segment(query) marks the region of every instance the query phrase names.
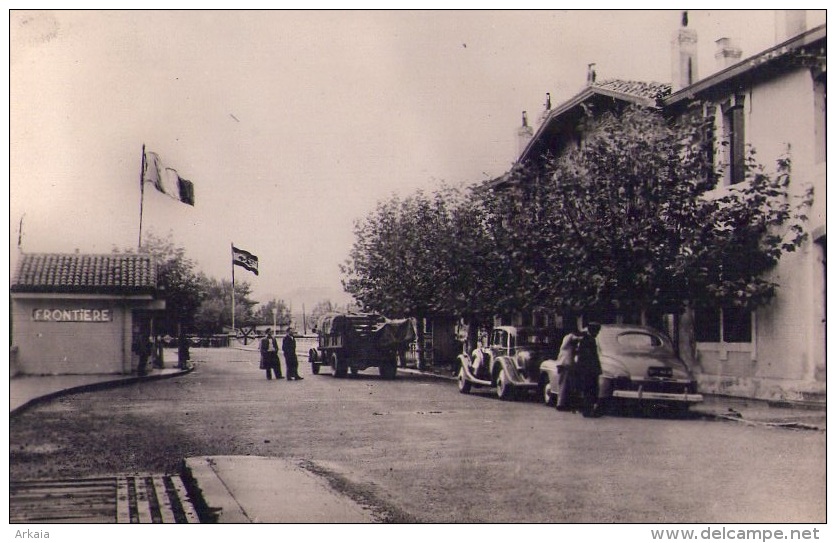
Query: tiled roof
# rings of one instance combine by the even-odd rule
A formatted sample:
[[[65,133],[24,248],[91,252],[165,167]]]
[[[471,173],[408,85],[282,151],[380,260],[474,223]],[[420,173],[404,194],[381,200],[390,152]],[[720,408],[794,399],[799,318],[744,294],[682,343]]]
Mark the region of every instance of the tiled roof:
[[[21,255],[19,266],[10,288],[12,292],[87,293],[135,294],[152,293],[157,289],[157,268],[154,259],[150,255],[118,254],[93,255],[87,254],[60,254],[42,253]]]
[[[609,79],[593,83],[593,87],[599,88],[623,94],[636,96],[653,100],[671,94],[671,85],[664,83],[622,80],[618,79]]]

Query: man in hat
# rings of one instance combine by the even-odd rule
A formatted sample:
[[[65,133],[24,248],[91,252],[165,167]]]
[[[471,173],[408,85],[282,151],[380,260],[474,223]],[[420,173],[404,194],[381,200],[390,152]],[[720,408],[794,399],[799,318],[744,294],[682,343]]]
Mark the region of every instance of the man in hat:
[[[601,406],[598,402],[599,386],[598,381],[602,372],[597,342],[596,338],[602,326],[596,322],[590,322],[587,327],[582,333],[577,345],[576,354],[575,376],[577,380],[578,389],[582,395],[582,413],[584,417],[596,417],[602,415]]]
[[[266,337],[262,338],[260,343],[261,361],[261,366],[266,372],[266,376],[267,380],[272,380],[274,374],[277,380],[282,378],[282,374],[279,361],[277,340],[273,335],[272,329],[268,328],[266,331]]]

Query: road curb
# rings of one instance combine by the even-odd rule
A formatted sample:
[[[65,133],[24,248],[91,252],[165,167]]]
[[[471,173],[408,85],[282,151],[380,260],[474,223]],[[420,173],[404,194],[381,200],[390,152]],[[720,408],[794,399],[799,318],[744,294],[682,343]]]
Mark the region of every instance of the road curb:
[[[18,414],[34,406],[54,399],[60,397],[72,394],[101,390],[143,382],[166,379],[181,376],[189,373],[194,370],[194,366],[187,369],[172,373],[120,378],[66,388],[47,393],[30,399],[24,403],[10,410],[10,417]]]
[[[184,460],[181,476],[187,489],[188,494],[194,505],[201,523],[251,523],[251,521],[212,467],[210,459],[205,457],[191,457]],[[207,496],[211,496],[211,508],[207,501]]]

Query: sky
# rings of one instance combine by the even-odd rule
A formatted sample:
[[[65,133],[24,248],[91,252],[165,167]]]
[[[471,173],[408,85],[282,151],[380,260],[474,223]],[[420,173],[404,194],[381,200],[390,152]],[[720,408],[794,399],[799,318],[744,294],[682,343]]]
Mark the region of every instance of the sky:
[[[553,107],[579,92],[585,85],[587,64],[595,62],[599,80],[610,78],[670,82],[671,38],[680,23],[679,10],[589,11],[134,11],[11,11],[9,25],[9,231],[11,275],[21,251],[102,253],[137,247],[140,224],[140,174],[143,145],[196,187],[194,208],[146,187],[142,203],[142,231],[172,239],[210,278],[231,279],[230,244],[259,256],[259,277],[236,267],[236,282],[247,281],[257,302],[282,299],[296,310],[326,299],[341,304],[351,300],[342,290],[339,266],[347,258],[354,239],[354,224],[372,212],[379,201],[441,186],[470,184],[502,175],[517,157],[517,131],[523,109],[536,124],[549,91]],[[715,39],[736,36],[746,58],[775,44],[774,11],[689,11],[690,25],[699,35],[699,77],[713,73]],[[825,13],[808,11],[808,28],[825,22]]]

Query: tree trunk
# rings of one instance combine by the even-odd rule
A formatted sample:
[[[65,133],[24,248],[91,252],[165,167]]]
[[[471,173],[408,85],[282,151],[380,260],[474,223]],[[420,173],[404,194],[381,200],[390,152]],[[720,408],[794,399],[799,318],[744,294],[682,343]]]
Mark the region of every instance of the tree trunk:
[[[424,354],[425,346],[425,324],[423,315],[418,315],[416,318],[416,343],[417,365],[418,369],[422,371],[426,369],[425,352]]]

